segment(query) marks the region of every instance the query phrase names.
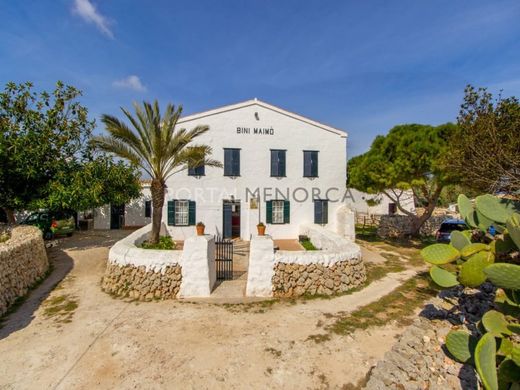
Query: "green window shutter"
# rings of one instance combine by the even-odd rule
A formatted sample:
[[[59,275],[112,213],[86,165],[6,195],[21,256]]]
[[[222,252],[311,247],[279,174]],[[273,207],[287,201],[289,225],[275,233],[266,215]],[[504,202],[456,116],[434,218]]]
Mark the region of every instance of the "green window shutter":
[[[195,225],[196,223],[196,202],[194,201],[189,201],[189,225]]]
[[[322,210],[323,215],[322,216],[322,223],[324,224],[328,224],[328,202],[329,201],[325,200],[321,202],[323,202]]]
[[[174,201],[168,201],[167,204],[167,222],[169,226],[175,225],[174,216]]]
[[[318,152],[312,152],[311,172],[311,175],[314,177],[318,177]]]
[[[272,201],[267,201],[266,204],[266,223],[272,223]]]
[[[284,200],[284,223],[290,223],[290,201],[288,200]]]

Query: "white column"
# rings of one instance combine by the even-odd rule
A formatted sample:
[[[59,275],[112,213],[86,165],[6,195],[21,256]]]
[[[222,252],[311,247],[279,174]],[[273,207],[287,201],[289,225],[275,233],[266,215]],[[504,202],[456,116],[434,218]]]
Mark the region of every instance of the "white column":
[[[274,274],[274,243],[271,237],[267,235],[265,236],[255,236],[251,239],[250,248],[249,260],[248,277],[246,291],[246,296],[268,297],[273,295],[272,286],[272,278]]]
[[[179,293],[179,297],[209,297],[216,281],[215,250],[215,244],[213,236],[208,235],[202,236],[194,236],[185,240],[181,259],[182,275],[182,279]]]

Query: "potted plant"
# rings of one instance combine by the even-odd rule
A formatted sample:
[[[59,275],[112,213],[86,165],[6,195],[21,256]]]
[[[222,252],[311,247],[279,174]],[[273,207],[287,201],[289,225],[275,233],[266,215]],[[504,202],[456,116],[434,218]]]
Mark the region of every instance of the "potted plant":
[[[261,222],[257,224],[258,235],[260,236],[264,236],[265,235],[265,231],[266,227],[264,223]]]
[[[203,222],[198,222],[196,225],[197,235],[201,236],[204,235],[205,228],[205,224],[204,226]]]

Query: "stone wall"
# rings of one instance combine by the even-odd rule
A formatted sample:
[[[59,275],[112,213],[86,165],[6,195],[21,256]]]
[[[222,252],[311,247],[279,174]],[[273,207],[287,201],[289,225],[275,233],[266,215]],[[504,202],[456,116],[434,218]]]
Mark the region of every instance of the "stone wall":
[[[326,266],[321,264],[298,264],[276,263],[274,273],[272,280],[273,295],[279,297],[288,297],[319,294],[330,295],[341,293],[347,291],[360,285],[366,281],[366,274],[364,264],[360,258],[338,262],[330,266]]]
[[[103,291],[122,297],[127,297],[140,300],[163,299],[171,299],[176,298],[180,288],[182,278],[180,265],[166,266],[162,271],[156,272],[152,270],[147,270],[145,266],[120,265],[108,263],[107,267],[101,283]]]
[[[44,276],[49,267],[49,264],[41,231],[37,228],[32,226],[18,226],[12,229],[10,239],[0,244],[0,315],[4,314],[12,303],[19,297],[24,296],[32,285]]]
[[[377,236],[384,238],[396,238],[408,235],[411,233],[411,219],[409,216],[401,215],[383,215],[381,217],[377,231]],[[444,220],[451,217],[450,215],[435,215],[428,219],[421,228],[420,234],[424,236],[433,236]]]

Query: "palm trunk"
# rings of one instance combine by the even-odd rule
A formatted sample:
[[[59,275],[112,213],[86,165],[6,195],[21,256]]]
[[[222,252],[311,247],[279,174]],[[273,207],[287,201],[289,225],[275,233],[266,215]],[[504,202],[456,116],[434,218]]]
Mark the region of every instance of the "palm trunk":
[[[150,243],[158,243],[159,241],[161,224],[162,220],[162,212],[164,203],[165,191],[165,186],[164,181],[157,179],[153,179],[151,184],[152,206],[153,211],[152,214],[152,228],[150,236]]]

